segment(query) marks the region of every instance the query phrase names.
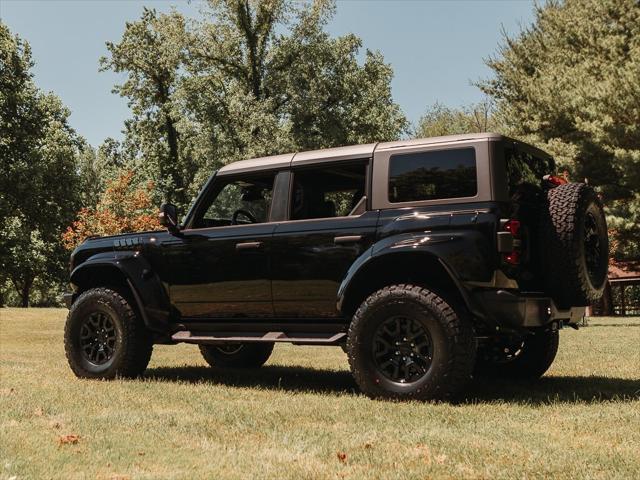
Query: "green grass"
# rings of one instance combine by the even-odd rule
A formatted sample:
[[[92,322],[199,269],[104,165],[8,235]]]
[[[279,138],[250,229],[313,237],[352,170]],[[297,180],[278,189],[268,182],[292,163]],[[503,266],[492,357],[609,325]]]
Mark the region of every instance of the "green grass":
[[[66,309],[0,309],[0,478],[121,478],[352,478],[640,478],[640,319],[590,319],[590,326],[579,331],[563,330],[558,358],[549,373],[538,384],[476,383],[470,387],[468,398],[455,404],[403,403],[372,401],[358,393],[350,376],[344,354],[337,348],[279,345],[263,370],[221,373],[206,367],[195,346],[157,346],[144,380],[80,381],[71,374],[63,354],[62,333]],[[59,444],[60,436],[80,435],[77,444]]]

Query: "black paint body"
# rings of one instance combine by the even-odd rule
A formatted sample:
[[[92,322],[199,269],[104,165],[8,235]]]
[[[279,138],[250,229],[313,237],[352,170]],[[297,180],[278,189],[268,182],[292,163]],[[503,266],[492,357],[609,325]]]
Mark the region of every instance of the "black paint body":
[[[496,248],[496,236],[502,218],[508,217],[514,208],[504,191],[499,153],[490,153],[499,147],[499,142],[488,141],[486,148],[493,178],[491,199],[479,201],[446,202],[376,209],[371,208],[378,187],[371,181],[376,155],[368,159],[366,207],[361,215],[292,221],[288,217],[292,166],[277,167],[270,222],[192,229],[193,219],[207,194],[214,188],[217,176],[212,176],[188,215],[182,230],[176,236],[164,231],[139,233],[86,240],[71,256],[71,281],[74,288],[69,304],[84,290],[100,285],[128,287],[146,324],[156,335],[156,342],[166,341],[184,325],[199,325],[202,330],[218,328],[223,323],[263,329],[286,328],[287,324],[305,325],[309,331],[320,331],[329,324],[345,329],[358,305],[372,289],[392,281],[401,283],[434,279],[434,289],[454,289],[457,301],[464,303],[480,326],[488,328],[498,325],[515,328],[521,327],[531,320],[522,305],[528,301],[514,280],[502,286],[495,273],[507,271]],[[486,294],[501,295],[497,300]]]

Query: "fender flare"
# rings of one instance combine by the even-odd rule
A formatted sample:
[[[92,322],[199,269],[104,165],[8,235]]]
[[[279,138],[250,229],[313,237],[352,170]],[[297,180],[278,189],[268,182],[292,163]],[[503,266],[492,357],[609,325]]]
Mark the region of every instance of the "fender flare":
[[[169,325],[171,314],[170,302],[166,291],[157,275],[153,271],[149,263],[140,252],[123,251],[125,252],[105,252],[94,255],[78,266],[70,274],[71,283],[79,287],[86,284],[93,285],[100,283],[95,277],[99,269],[110,269],[118,272],[130,290],[139,312],[147,328],[153,332],[165,335],[169,334]],[[76,301],[77,293],[72,300]]]
[[[454,286],[469,311],[474,316],[487,320],[484,310],[474,300],[468,289],[447,260],[447,254],[463,245],[468,238],[466,234],[449,232],[443,233],[419,232],[413,232],[385,238],[374,244],[355,261],[347,272],[338,289],[337,298],[337,310],[344,313],[347,300],[357,284],[377,262],[408,255],[419,255],[428,258],[430,262],[436,262]]]

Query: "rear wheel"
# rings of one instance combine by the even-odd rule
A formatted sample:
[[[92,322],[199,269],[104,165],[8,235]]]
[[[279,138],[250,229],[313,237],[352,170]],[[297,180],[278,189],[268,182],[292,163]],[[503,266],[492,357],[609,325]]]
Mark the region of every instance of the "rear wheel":
[[[466,318],[459,316],[444,299],[424,288],[412,285],[393,285],[375,292],[364,301],[354,316],[349,329],[347,351],[352,374],[362,391],[372,398],[417,399],[425,400],[449,398],[463,388],[469,378],[473,368],[476,344],[472,327]]]
[[[204,359],[210,366],[218,368],[257,368],[263,365],[268,359],[273,351],[274,343],[229,343],[221,345],[200,345],[200,351]]]
[[[475,372],[475,376],[529,380],[539,379],[551,366],[556,356],[559,344],[559,332],[555,331],[543,331],[523,337],[502,337],[493,339],[478,349]]]

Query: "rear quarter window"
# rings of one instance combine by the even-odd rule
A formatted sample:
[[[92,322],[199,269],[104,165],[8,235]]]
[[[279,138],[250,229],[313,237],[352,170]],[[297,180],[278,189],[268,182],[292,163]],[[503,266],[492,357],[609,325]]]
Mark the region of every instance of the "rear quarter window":
[[[554,161],[550,158],[545,158],[534,155],[526,151],[519,150],[516,148],[505,148],[505,164],[510,197],[523,187],[530,186],[539,186],[545,174],[555,174],[555,168]]]
[[[477,173],[475,148],[461,148],[394,155],[389,160],[389,201],[394,203],[452,198],[473,197],[477,195]]]

